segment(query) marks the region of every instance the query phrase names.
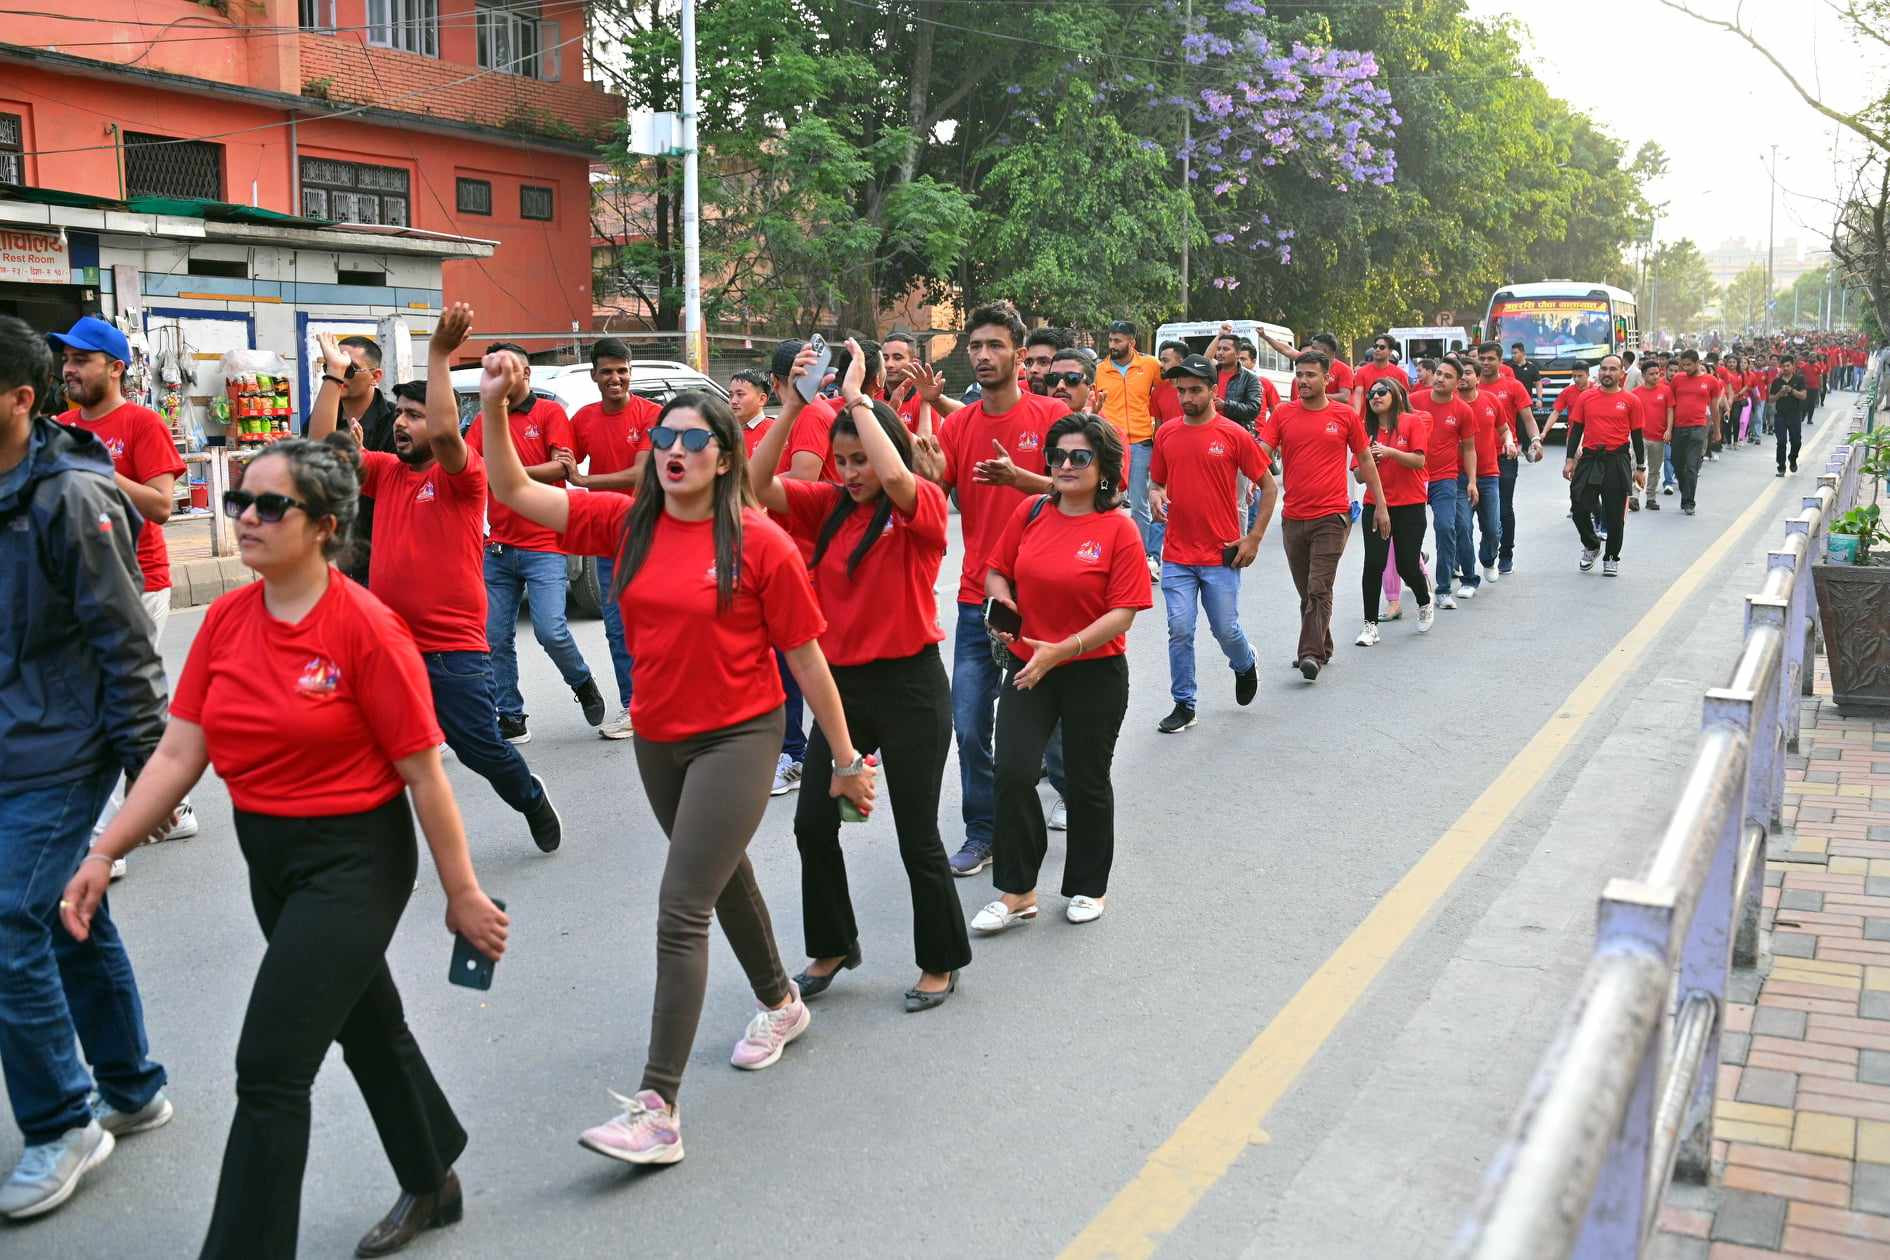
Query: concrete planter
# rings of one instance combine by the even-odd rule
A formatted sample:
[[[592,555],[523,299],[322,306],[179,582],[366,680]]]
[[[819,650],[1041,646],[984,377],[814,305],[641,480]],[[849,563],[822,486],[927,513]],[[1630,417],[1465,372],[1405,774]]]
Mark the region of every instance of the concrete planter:
[[[1890,712],[1890,566],[1867,564],[1851,565],[1813,564],[1812,569],[1820,621],[1828,659],[1835,703],[1841,711]]]

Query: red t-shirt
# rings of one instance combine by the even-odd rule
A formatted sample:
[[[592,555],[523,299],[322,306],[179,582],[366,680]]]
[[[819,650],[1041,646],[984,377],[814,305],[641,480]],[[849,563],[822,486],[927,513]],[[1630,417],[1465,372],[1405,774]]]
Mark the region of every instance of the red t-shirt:
[[[1285,490],[1282,518],[1307,520],[1349,512],[1350,498],[1347,483],[1347,452],[1362,454],[1368,446],[1362,419],[1349,406],[1331,401],[1321,410],[1311,410],[1296,401],[1282,405],[1268,420],[1260,439],[1282,455]]]
[[[404,622],[375,596],[331,567],[326,592],[297,624],[274,619],[264,606],[264,583],[249,583],[217,599],[206,614],[171,698],[170,713],[202,726],[210,760],[239,810],[299,819],[354,814],[382,806],[404,788],[394,762],[441,743],[427,672]]]
[[[1432,432],[1427,442],[1425,475],[1427,482],[1455,481],[1461,473],[1461,443],[1471,432],[1473,423],[1469,407],[1453,394],[1441,403],[1433,394],[1420,396],[1419,401],[1432,417]]]
[[[785,474],[790,470],[795,454],[805,451],[816,455],[821,462],[818,480],[825,482],[839,482],[839,476],[831,455],[831,430],[840,408],[838,400],[819,397],[804,405],[796,417],[776,469],[777,474]]]
[[[1024,492],[1010,487],[975,482],[973,472],[976,462],[995,457],[994,440],[1002,444],[1016,467],[1042,476],[1046,471],[1044,450],[1049,428],[1069,410],[1066,404],[1052,397],[1023,393],[1015,406],[1001,415],[988,414],[983,401],[960,409],[947,418],[938,436],[946,462],[944,485],[956,489],[965,551],[957,603],[982,603],[991,552],[1018,503],[1031,497]]]
[[[370,558],[369,582],[379,597],[405,621],[420,651],[487,651],[487,594],[483,578],[483,535],[488,486],[483,457],[470,451],[467,465],[458,475],[448,475],[435,459],[419,473],[391,454],[362,451],[361,491],[376,500],[374,542]]]
[[[631,469],[641,453],[649,449],[648,432],[655,424],[662,408],[647,399],[631,394],[623,407],[614,413],[606,411],[601,402],[589,404],[579,409],[570,419],[575,444],[571,448],[580,462],[589,457],[589,474],[608,474]]]
[[[756,449],[775,423],[774,419],[764,414],[743,428],[743,437],[746,455],[752,457]]]
[[[1668,414],[1673,405],[1672,392],[1664,382],[1653,386],[1643,385],[1632,392],[1640,403],[1647,440],[1665,441],[1669,438]]]
[[[1471,420],[1470,428],[1475,440],[1477,455],[1476,477],[1495,477],[1500,475],[1500,443],[1496,433],[1500,425],[1500,406],[1490,395],[1480,389],[1467,398],[1460,393],[1457,398],[1468,410]]]
[[[1393,459],[1378,460],[1376,465],[1388,507],[1426,504],[1428,497],[1428,467],[1407,468]],[[1378,440],[1381,445],[1403,452],[1426,455],[1433,427],[1433,418],[1428,412],[1414,411],[1402,415],[1395,435],[1381,427]],[[1376,501],[1367,486],[1364,492],[1364,501],[1369,505]],[[1354,459],[1352,467],[1360,467],[1358,460]]]
[[[935,584],[947,545],[947,501],[944,493],[935,483],[919,478],[917,502],[910,517],[895,508],[882,531],[849,577],[848,564],[877,511],[878,504],[857,504],[811,571],[814,589],[828,626],[821,637],[821,649],[831,665],[844,666],[908,658],[945,638],[938,622]],[[843,486],[792,479],[779,480],[789,499],[790,530],[798,540],[816,541],[835,508],[847,497]]]
[[[713,520],[683,522],[661,513],[647,557],[620,597],[625,646],[634,660],[631,717],[640,737],[670,743],[732,726],[772,711],[786,701],[772,649],[792,650],[819,637],[827,628],[799,553],[791,539],[761,511],[744,508],[739,582],[730,608],[719,611]],[[611,492],[570,493],[567,528],[557,541],[569,555],[616,556],[621,545],[631,499]]]
[[[1581,397],[1595,387],[1591,385],[1578,386],[1572,383],[1559,392],[1552,407],[1552,414],[1561,414],[1566,419],[1572,419],[1574,405]]]
[[[187,467],[176,449],[165,422],[159,414],[141,405],[125,402],[97,420],[85,420],[76,407],[58,416],[59,423],[84,429],[98,437],[110,453],[115,472],[141,484],[162,475],[184,476]],[[138,534],[136,553],[147,592],[171,589],[172,584],[166,543],[162,524],[146,521]]]
[[[530,408],[509,412],[509,430],[520,460],[527,467],[550,462],[553,445],[575,450],[575,437],[571,421],[559,403],[534,396]],[[555,533],[532,522],[495,499],[488,506],[487,515],[490,527],[490,541],[520,549],[541,552],[557,552],[558,546]],[[471,426],[466,438],[473,450],[483,453],[483,419]]]
[[[1826,371],[1826,365],[1820,360],[1814,357],[1805,359],[1803,366],[1809,388],[1815,390],[1820,388]]]
[[[1712,401],[1718,397],[1721,387],[1717,378],[1707,373],[1689,374],[1683,371],[1675,374],[1669,386],[1674,402],[1675,414],[1674,427],[1703,427],[1708,424]]]
[[[1374,361],[1370,361],[1355,369],[1353,376],[1354,388],[1362,392],[1368,391],[1378,379],[1391,379],[1407,393],[1409,392],[1408,380],[1402,367],[1388,363],[1381,366]]]
[[[1598,388],[1582,395],[1571,415],[1571,423],[1581,422],[1584,426],[1581,446],[1583,450],[1617,448],[1629,445],[1631,432],[1644,430],[1644,418],[1641,404],[1631,391],[1619,390],[1611,393]]]
[[[1269,378],[1261,375],[1260,380],[1263,399],[1263,406],[1258,420],[1263,420],[1269,416],[1279,407],[1281,400],[1277,388]]]
[[[1158,428],[1169,421],[1183,418],[1178,395],[1174,382],[1163,379],[1151,394],[1150,414]],[[1216,397],[1224,399],[1228,379],[1228,375],[1223,375],[1216,387]]]
[[[1493,395],[1497,404],[1499,417],[1512,438],[1518,437],[1521,429],[1520,416],[1532,409],[1532,401],[1528,388],[1512,376],[1500,377],[1497,381],[1489,385],[1479,385],[1479,391]]]
[[[1344,361],[1334,358],[1330,366],[1328,380],[1328,393],[1355,387],[1355,376],[1354,369]]]
[[[1499,377],[1512,380],[1516,379],[1514,370],[1509,361],[1504,360],[1499,362],[1498,369]]]
[[[1237,473],[1257,482],[1268,464],[1253,436],[1243,426],[1218,414],[1201,423],[1178,422],[1157,429],[1150,465],[1149,480],[1166,488],[1169,504],[1163,559],[1177,565],[1220,566],[1222,547],[1237,540],[1246,533],[1236,507]]]
[[[990,569],[1010,579],[1022,621],[1022,638],[1055,643],[1078,633],[1111,609],[1144,609],[1152,606],[1151,588],[1138,527],[1126,511],[1093,512],[1068,517],[1053,503],[1046,503],[1033,522],[1025,523],[1038,496],[1028,496],[1013,510],[990,554]],[[1086,660],[1125,654],[1127,636],[1118,636],[1073,658]],[[1010,645],[1014,655],[1027,661],[1033,651],[1020,640]]]

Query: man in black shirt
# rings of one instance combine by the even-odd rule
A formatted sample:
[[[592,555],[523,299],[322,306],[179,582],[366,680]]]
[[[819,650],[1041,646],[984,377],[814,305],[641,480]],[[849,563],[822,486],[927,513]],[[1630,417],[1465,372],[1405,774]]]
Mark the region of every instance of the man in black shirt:
[[[1796,472],[1801,442],[1801,425],[1807,406],[1808,391],[1806,379],[1792,354],[1781,357],[1779,373],[1772,383],[1768,397],[1769,409],[1774,417],[1774,431],[1776,439],[1776,476],[1783,477],[1787,471]]]
[[[1537,397],[1537,387],[1542,375],[1541,371],[1526,356],[1523,343],[1519,341],[1510,346],[1510,367],[1517,380],[1527,388],[1532,400]]]

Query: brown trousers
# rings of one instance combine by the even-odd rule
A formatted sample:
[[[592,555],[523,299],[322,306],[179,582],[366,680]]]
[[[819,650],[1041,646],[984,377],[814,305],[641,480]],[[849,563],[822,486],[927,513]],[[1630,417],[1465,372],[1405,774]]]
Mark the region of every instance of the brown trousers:
[[[1349,519],[1346,513],[1337,513],[1308,520],[1285,518],[1282,522],[1282,535],[1292,578],[1300,597],[1301,626],[1295,660],[1312,657],[1323,666],[1329,662],[1334,649],[1330,632],[1336,571],[1349,534]]]

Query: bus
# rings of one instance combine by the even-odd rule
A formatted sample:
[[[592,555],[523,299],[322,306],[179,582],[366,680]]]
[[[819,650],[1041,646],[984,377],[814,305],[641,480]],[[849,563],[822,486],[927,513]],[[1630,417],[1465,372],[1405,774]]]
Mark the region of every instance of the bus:
[[[1272,382],[1283,399],[1293,398],[1293,364],[1270,346],[1261,336],[1262,332],[1287,345],[1300,345],[1293,332],[1286,327],[1260,321],[1235,319],[1228,322],[1235,334],[1255,349],[1255,369],[1258,375]],[[1190,353],[1206,355],[1223,322],[1219,320],[1166,323],[1156,330],[1155,348],[1165,341],[1178,341],[1188,345]]]
[[[1548,435],[1554,400],[1570,381],[1575,363],[1597,364],[1604,356],[1639,349],[1640,337],[1635,298],[1628,291],[1601,283],[1550,280],[1511,285],[1498,289],[1490,299],[1483,339],[1501,344],[1506,361],[1513,343],[1522,343],[1526,357],[1542,374],[1535,391],[1534,410],[1542,434]]]

